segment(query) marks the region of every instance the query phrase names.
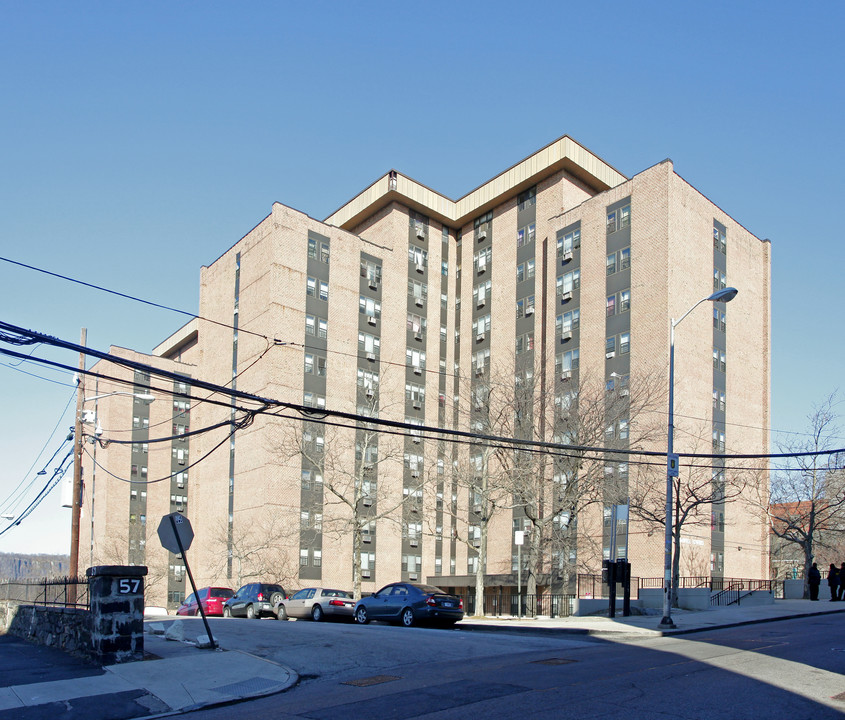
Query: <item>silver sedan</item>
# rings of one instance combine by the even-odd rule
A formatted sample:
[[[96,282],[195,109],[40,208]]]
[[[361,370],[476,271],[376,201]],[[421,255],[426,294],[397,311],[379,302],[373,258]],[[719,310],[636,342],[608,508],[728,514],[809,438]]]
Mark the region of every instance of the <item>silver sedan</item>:
[[[291,618],[309,618],[318,622],[325,619],[340,618],[353,620],[354,601],[351,594],[341,590],[322,588],[304,588],[287,599],[282,600],[276,604],[276,615],[279,620],[287,620]]]

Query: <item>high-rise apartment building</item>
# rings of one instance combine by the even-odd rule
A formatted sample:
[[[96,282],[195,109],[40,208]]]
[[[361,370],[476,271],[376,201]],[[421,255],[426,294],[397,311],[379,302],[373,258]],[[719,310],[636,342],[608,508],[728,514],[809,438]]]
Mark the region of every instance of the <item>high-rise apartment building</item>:
[[[682,461],[682,473],[701,476],[712,497],[694,508],[681,533],[682,574],[764,578],[768,571],[766,519],[742,500],[747,489],[725,492],[736,469],[722,454],[767,452],[770,405],[770,248],[676,174],[669,159],[629,178],[565,136],[454,201],[392,170],[321,222],[282,204],[201,273],[199,316],[147,355],[114,350],[175,374],[163,379],[99,364],[94,367],[157,396],[150,405],[118,395],[98,401],[111,409],[102,437],[133,441],[88,452],[81,561],[109,561],[146,562],[151,568],[151,593],[172,604],[185,591],[180,561],[156,545],[158,518],[177,509],[191,517],[196,537],[189,557],[199,584],[237,584],[258,573],[295,585],[321,583],[370,591],[402,577],[471,593],[480,561],[488,585],[515,585],[518,532],[527,532],[523,561],[531,563],[539,593],[582,572],[597,572],[604,557],[628,557],[639,577],[661,577],[664,541],[644,509],[665,491],[665,459],[641,453],[666,451],[669,322],[716,289],[734,285],[740,293],[731,305],[706,303],[676,328],[676,452],[709,456]],[[195,386],[198,380],[295,406],[261,404]],[[628,523],[614,523],[614,507],[631,503]]]

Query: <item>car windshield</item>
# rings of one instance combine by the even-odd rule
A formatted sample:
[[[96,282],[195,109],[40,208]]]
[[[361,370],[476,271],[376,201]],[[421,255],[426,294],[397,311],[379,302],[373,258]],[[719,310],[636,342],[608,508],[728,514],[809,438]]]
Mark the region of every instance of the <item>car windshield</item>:
[[[284,589],[279,585],[263,585],[261,588],[261,592],[268,594],[271,594],[277,592],[284,594]]]
[[[233,593],[231,589],[219,588],[211,588],[211,597],[218,598],[227,598],[232,597]]]
[[[435,586],[425,585],[419,585],[415,587],[424,593],[429,594],[448,594],[441,589]]]

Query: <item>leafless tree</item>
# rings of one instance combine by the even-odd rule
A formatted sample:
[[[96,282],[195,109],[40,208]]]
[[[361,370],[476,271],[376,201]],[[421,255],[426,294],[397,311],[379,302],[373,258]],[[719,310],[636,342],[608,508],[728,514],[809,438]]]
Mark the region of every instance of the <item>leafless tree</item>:
[[[366,549],[375,537],[377,525],[382,521],[418,525],[411,520],[419,516],[421,529],[423,506],[423,490],[429,476],[430,463],[422,455],[423,441],[419,433],[387,430],[383,426],[367,421],[366,417],[377,418],[386,409],[380,406],[380,386],[385,380],[384,373],[359,373],[357,392],[357,414],[363,418],[353,424],[340,426],[325,421],[318,410],[301,421],[292,421],[286,428],[286,440],[281,446],[294,449],[288,456],[301,458],[304,467],[310,467],[319,479],[322,490],[322,508],[321,533],[339,538],[352,536],[352,556],[350,560],[354,598],[360,598],[365,562]],[[390,480],[400,474],[404,477],[402,485]]]
[[[770,497],[762,493],[757,498],[758,505],[767,511],[771,532],[782,551],[791,546],[798,551],[794,554],[802,561],[805,581],[805,597],[809,595],[806,580],[812,563],[826,554],[835,563],[834,551],[845,539],[845,472],[842,468],[845,453],[829,453],[843,446],[839,425],[841,401],[835,391],[828,396],[808,414],[808,436],[800,439],[778,443],[780,453],[792,454],[772,475]]]
[[[672,530],[673,543],[672,562],[672,607],[678,607],[678,587],[683,546],[680,540],[684,531],[696,525],[710,529],[712,507],[740,499],[748,487],[756,483],[755,471],[738,469],[725,470],[716,464],[703,467],[705,463],[693,461],[681,466],[677,477],[673,478],[673,507]],[[665,534],[666,502],[666,470],[664,462],[658,461],[656,465],[642,465],[633,473],[629,493],[631,514],[660,532]],[[686,440],[677,445],[690,454],[708,453],[704,429],[699,427],[692,431],[680,432]],[[724,452],[724,448],[712,447],[712,453]]]
[[[230,539],[229,525],[224,522],[217,526],[211,539],[215,547],[211,556],[217,559],[210,569],[211,577],[225,577],[228,571],[229,553],[231,547],[232,578],[235,589],[250,581],[257,580],[280,584],[288,588],[296,581],[298,566],[290,551],[290,547],[298,547],[298,539],[290,523],[284,522],[284,510],[274,505],[265,505],[262,513],[248,523],[234,522]]]

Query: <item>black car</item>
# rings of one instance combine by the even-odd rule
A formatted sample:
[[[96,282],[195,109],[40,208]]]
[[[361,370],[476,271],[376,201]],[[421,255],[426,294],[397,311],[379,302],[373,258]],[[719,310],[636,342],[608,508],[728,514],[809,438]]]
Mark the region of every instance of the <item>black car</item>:
[[[256,583],[245,584],[231,597],[223,605],[223,617],[246,617],[251,619],[266,616],[275,616],[275,606],[287,596],[283,586],[276,584]]]
[[[373,620],[395,621],[409,627],[420,621],[434,621],[451,625],[464,618],[463,602],[460,597],[446,593],[438,587],[421,584],[399,582],[387,585],[371,596],[359,600],[355,607],[354,618],[357,623],[365,624]]]

